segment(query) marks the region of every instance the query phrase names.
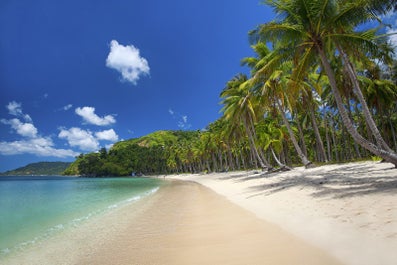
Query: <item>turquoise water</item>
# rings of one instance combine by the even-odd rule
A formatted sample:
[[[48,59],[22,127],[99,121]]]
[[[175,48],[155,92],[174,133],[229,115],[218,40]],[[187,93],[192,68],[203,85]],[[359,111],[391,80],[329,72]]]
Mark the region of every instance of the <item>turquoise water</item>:
[[[127,204],[144,198],[157,191],[161,184],[161,180],[144,178],[76,178],[52,176],[48,177],[23,177],[11,176],[9,177],[0,177],[0,258],[21,251],[30,246],[46,239],[68,227],[77,226],[90,218]]]

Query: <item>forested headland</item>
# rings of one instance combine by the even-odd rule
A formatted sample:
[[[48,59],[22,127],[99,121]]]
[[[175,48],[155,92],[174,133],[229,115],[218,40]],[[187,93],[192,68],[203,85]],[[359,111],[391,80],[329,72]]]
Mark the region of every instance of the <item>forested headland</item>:
[[[160,174],[190,172],[212,172],[258,168],[265,170],[286,169],[298,165],[310,166],[314,163],[330,163],[366,159],[382,159],[397,165],[397,72],[396,49],[391,42],[387,33],[388,25],[382,24],[382,17],[396,9],[395,1],[376,1],[372,0],[342,1],[266,0],[266,4],[272,7],[277,17],[273,21],[260,25],[247,34],[255,56],[243,58],[241,63],[250,69],[249,74],[238,73],[226,83],[224,88],[219,88],[222,117],[207,126],[203,131],[159,131],[146,136],[117,143],[109,150],[103,149],[96,153],[81,155],[64,173],[91,176],[113,176],[137,174]]]
[[[39,162],[37,163],[33,163],[26,165],[26,166],[0,173],[0,175],[7,176],[27,176],[36,175],[34,176],[41,175],[62,175],[65,170],[72,164],[68,162]]]

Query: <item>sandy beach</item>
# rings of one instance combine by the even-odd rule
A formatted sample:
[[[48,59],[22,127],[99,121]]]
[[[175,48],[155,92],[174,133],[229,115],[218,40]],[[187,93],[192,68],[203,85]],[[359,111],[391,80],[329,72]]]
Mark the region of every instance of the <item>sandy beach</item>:
[[[199,175],[180,175],[173,178],[195,181],[212,189],[234,203],[250,211],[260,218],[275,224],[311,244],[321,248],[345,263],[353,265],[378,264],[386,265],[396,264],[397,254],[397,171],[391,163],[369,162],[361,162],[338,165],[328,165],[309,169],[295,168],[291,171],[271,174],[263,174],[257,171]]]
[[[2,264],[171,264],[282,264],[343,264],[322,250],[307,243],[277,226],[260,219],[248,211],[234,204],[207,188],[196,183],[184,181],[172,181],[148,199],[138,204],[130,205],[114,211],[64,233],[40,245],[36,246],[17,258],[7,261]]]
[[[395,264],[397,258],[397,171],[390,163],[366,162],[340,165],[331,165],[308,169],[296,168],[291,171],[264,175],[259,171],[167,176],[165,185],[147,199],[114,210],[69,230],[33,247],[19,256],[2,262],[2,264],[206,264],[364,264]]]

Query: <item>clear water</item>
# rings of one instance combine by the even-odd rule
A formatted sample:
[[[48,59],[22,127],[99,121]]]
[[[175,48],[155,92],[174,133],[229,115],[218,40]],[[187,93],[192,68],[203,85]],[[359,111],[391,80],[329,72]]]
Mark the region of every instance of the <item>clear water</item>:
[[[118,207],[141,199],[155,192],[161,186],[161,181],[156,179],[140,178],[76,178],[52,176],[48,177],[24,177],[11,176],[7,177],[0,177],[0,258],[21,251],[31,245],[46,239],[65,228],[78,225],[92,217]]]

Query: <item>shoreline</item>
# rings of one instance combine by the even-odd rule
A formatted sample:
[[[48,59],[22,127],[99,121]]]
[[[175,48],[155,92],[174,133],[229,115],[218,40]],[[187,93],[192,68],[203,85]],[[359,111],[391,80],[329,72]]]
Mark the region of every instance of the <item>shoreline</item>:
[[[78,226],[70,228],[17,256],[2,260],[2,264],[147,264],[181,265],[190,264],[330,264],[364,265],[375,264],[392,265],[397,258],[397,172],[391,164],[374,162],[360,162],[347,164],[323,166],[309,169],[295,168],[291,171],[264,175],[256,171],[247,171],[223,173],[166,176],[164,183],[158,191],[142,200],[134,202],[98,216]]]
[[[397,171],[391,163],[367,162],[358,162],[343,164],[328,165],[307,169],[301,167],[285,172],[279,172],[266,175],[256,171],[247,171],[209,174],[177,175],[167,176],[167,178],[185,180],[196,182],[208,187],[237,205],[251,212],[261,219],[277,225],[296,236],[315,246],[319,247],[349,265],[381,264],[385,265],[394,264],[397,259],[397,197]]]
[[[145,200],[122,207],[63,233],[38,246],[31,248],[28,252],[13,259],[6,260],[5,264],[120,264],[162,264],[166,265],[207,264],[298,264],[312,265],[319,264],[332,265],[343,264],[322,250],[309,244],[285,231],[279,227],[259,219],[253,214],[232,203],[208,188],[193,182],[172,180],[163,185],[157,192]]]

